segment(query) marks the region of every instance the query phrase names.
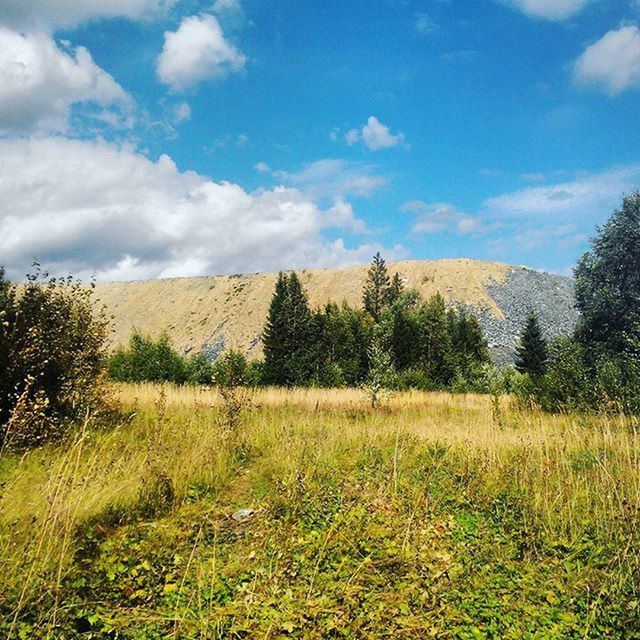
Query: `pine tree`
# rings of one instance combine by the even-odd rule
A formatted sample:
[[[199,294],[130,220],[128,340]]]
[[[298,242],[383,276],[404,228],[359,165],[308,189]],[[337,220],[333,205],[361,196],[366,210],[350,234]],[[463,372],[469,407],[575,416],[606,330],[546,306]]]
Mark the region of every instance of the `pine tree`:
[[[537,316],[532,310],[527,319],[522,332],[519,345],[516,350],[516,360],[515,365],[517,370],[521,373],[526,373],[535,378],[542,376],[546,371],[548,359],[548,346],[539,324]]]
[[[376,322],[379,322],[384,307],[388,304],[389,294],[391,283],[385,261],[378,251],[373,259],[370,267],[368,271],[363,294],[363,305],[365,310],[373,317]]]

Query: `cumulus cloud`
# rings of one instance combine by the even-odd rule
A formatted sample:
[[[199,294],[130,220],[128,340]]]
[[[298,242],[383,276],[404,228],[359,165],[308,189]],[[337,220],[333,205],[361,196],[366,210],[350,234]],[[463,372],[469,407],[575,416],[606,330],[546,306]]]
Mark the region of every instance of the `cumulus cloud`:
[[[401,210],[418,214],[412,229],[414,233],[439,233],[452,230],[461,234],[469,234],[480,229],[480,221],[476,218],[460,211],[452,205],[447,203],[429,203],[419,200],[414,200],[404,204]]]
[[[378,150],[393,147],[404,143],[405,137],[403,133],[392,134],[389,127],[383,124],[374,116],[370,116],[366,124],[360,129],[351,129],[345,136],[345,140],[350,146],[355,144],[361,140],[370,150]]]
[[[500,0],[532,17],[545,19],[555,21],[562,21],[570,18],[582,11],[592,0]]]
[[[61,49],[50,36],[43,33],[21,34],[0,26],[0,133],[23,133],[49,131],[61,132],[67,130],[71,108],[74,103],[92,103],[104,109],[115,108],[113,112],[101,113],[101,120],[122,125],[122,119],[130,110],[133,104],[131,99],[113,77],[95,64],[89,52],[83,47]]]
[[[0,140],[0,252],[11,276],[19,278],[35,255],[54,272],[70,271],[84,277],[95,271],[100,279],[122,279],[315,267],[343,266],[367,260],[377,247],[368,244],[349,250],[342,239],[328,241],[322,233],[328,226],[357,230],[359,225],[348,202],[337,200],[329,210],[323,210],[295,188],[279,187],[250,194],[234,183],[217,183],[192,171],[180,172],[170,158],[163,155],[156,163],[130,148],[63,138]]]
[[[175,91],[180,91],[206,80],[221,78],[244,67],[246,60],[245,56],[228,43],[217,19],[211,15],[185,17],[176,32],[165,32],[164,46],[157,65],[157,73],[160,80],[171,87]]]
[[[599,87],[611,95],[616,95],[629,88],[640,87],[640,31],[636,25],[629,25],[610,31],[598,41],[587,48],[574,64],[574,80],[577,85]]]
[[[176,0],[23,0],[3,0],[0,15],[0,23],[19,29],[55,29],[61,27],[71,27],[87,21],[107,18],[122,17],[133,19],[147,18],[162,12],[173,5]]]

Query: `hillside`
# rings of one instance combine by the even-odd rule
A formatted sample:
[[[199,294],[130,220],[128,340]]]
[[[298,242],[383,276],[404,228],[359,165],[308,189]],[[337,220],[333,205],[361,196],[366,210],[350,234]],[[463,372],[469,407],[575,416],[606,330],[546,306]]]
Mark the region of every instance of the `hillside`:
[[[277,274],[249,274],[97,284],[97,296],[114,318],[113,346],[126,344],[133,329],[155,336],[164,330],[168,331],[176,347],[186,353],[204,352],[213,357],[227,346],[241,348],[251,358],[261,354],[260,336],[265,321]],[[499,263],[462,259],[432,261],[408,261],[390,264],[390,273],[397,271],[403,278],[406,287],[417,289],[425,298],[439,291],[449,304],[464,305],[473,310],[479,317],[494,353],[503,354],[511,351],[529,308],[535,309],[550,336],[569,332],[576,320],[571,279]],[[359,306],[368,264],[341,269],[303,270],[298,273],[308,293],[311,307],[318,307],[331,300]]]

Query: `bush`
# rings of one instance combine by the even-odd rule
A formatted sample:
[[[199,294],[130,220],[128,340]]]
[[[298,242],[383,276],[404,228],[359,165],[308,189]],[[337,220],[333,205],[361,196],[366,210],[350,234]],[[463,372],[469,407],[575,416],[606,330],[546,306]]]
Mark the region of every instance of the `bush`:
[[[177,352],[171,345],[168,335],[164,333],[155,341],[134,331],[127,348],[121,348],[113,353],[108,362],[108,374],[114,380],[124,382],[172,382],[176,384],[184,384],[189,378],[189,374],[195,375],[196,367],[190,372],[188,361]]]
[[[87,414],[105,406],[105,395],[101,375],[108,324],[104,310],[96,310],[93,303],[93,287],[85,287],[69,278],[63,279],[49,278],[36,263],[34,274],[28,276],[26,286],[18,288],[4,279],[4,270],[0,268],[0,369],[3,373],[0,385],[0,445],[24,448],[33,446],[62,435],[73,421],[85,418]]]

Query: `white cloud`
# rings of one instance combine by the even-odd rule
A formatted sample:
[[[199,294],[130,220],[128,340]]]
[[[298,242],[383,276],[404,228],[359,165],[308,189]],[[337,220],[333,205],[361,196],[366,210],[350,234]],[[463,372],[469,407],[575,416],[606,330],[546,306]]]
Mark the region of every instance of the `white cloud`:
[[[266,163],[262,161],[258,162],[255,166],[256,171],[260,173],[271,173],[271,167]]]
[[[323,210],[296,189],[281,187],[249,194],[236,184],[214,182],[194,172],[180,172],[167,155],[154,162],[129,148],[121,148],[102,142],[52,138],[0,140],[0,254],[12,277],[20,277],[35,255],[54,273],[69,271],[85,277],[95,270],[101,279],[119,279],[243,272],[309,267],[342,266],[368,260],[376,247],[367,244],[349,250],[342,239],[328,241],[322,231],[331,225],[358,231],[359,225],[348,202],[337,200],[329,210]]]
[[[530,16],[555,21],[562,21],[572,17],[582,11],[592,0],[501,0]]]
[[[373,151],[396,146],[404,143],[405,138],[404,133],[392,134],[388,126],[383,124],[374,116],[370,116],[366,124],[360,129],[355,128],[348,131],[345,136],[345,141],[351,146],[362,140],[367,147]]]
[[[430,204],[420,200],[414,200],[404,204],[401,210],[417,214],[417,218],[412,229],[413,233],[439,233],[452,230],[462,234],[467,234],[479,230],[481,225],[479,219],[460,211],[450,204],[446,203],[434,203]]]
[[[68,127],[71,106],[75,103],[93,103],[104,109],[114,107],[116,111],[102,113],[100,119],[115,124],[123,124],[122,119],[130,110],[133,104],[131,99],[113,77],[95,64],[89,52],[83,47],[63,50],[58,47],[51,37],[43,33],[31,33],[24,35],[0,26],[0,133],[21,133],[49,131],[65,131]]]
[[[232,12],[237,12],[242,11],[242,7],[239,0],[216,0],[213,6],[213,10],[217,13]]]
[[[587,48],[574,64],[574,82],[581,86],[593,86],[602,88],[611,95],[616,95],[631,87],[640,87],[640,31],[637,26],[629,25],[610,31],[598,41]]]
[[[348,131],[345,135],[345,140],[349,146],[356,144],[360,139],[360,131],[355,128]]]
[[[174,124],[179,124],[186,121],[190,119],[192,114],[191,109],[188,103],[182,102],[174,107],[173,112],[173,118]]]
[[[400,144],[404,142],[404,134],[400,133],[395,135],[391,133],[389,128],[383,124],[374,116],[370,116],[366,124],[362,130],[362,138],[367,147],[372,150],[377,150],[392,147]]]
[[[545,182],[546,178],[545,174],[540,172],[532,172],[530,173],[524,173],[520,175],[520,179],[525,182]]]
[[[117,17],[123,17],[133,19],[145,19],[162,12],[173,5],[176,0],[2,0],[2,6],[0,12],[0,23],[19,29],[37,29],[54,30],[59,27],[70,27],[86,21]]]
[[[299,171],[291,173],[284,171],[274,171],[264,163],[259,163],[258,170],[270,172],[272,176],[286,184],[301,190],[309,197],[313,199],[343,199],[349,196],[369,197],[375,191],[388,183],[388,179],[381,175],[375,174],[375,166],[335,159],[324,159],[306,165]]]
[[[158,60],[157,73],[160,80],[176,91],[185,89],[205,80],[220,78],[243,69],[246,57],[226,41],[218,20],[211,15],[185,17],[176,32],[164,32],[165,40],[163,50]]]
[[[428,14],[424,13],[420,13],[416,15],[414,27],[417,32],[421,34],[426,35],[433,33],[438,30],[438,25]]]
[[[338,198],[331,207],[327,210],[325,218],[325,225],[343,229],[352,233],[357,233],[359,234],[367,232],[367,227],[364,221],[356,217],[352,204],[342,199]]]
[[[511,218],[519,220],[531,219],[535,222],[539,221],[540,216],[562,216],[562,220],[574,219],[579,221],[605,219],[610,215],[624,193],[636,189],[640,181],[640,165],[630,165],[595,174],[585,175],[573,181],[546,186],[530,187],[487,200],[485,206],[490,212],[503,218]]]

